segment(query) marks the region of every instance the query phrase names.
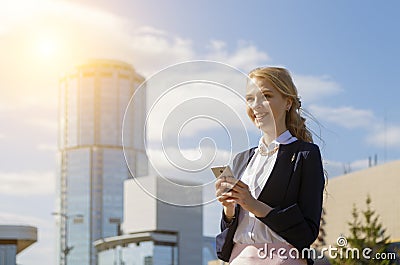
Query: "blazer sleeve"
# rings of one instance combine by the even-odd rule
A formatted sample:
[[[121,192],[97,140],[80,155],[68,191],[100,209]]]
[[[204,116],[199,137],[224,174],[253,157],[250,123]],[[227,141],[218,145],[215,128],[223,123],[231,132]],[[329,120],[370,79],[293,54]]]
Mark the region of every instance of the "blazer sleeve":
[[[230,258],[234,243],[233,241],[234,235],[238,225],[238,218],[234,218],[230,223],[226,222],[224,211],[222,211],[222,214],[220,226],[221,232],[216,237],[216,251],[217,257],[221,260],[228,262]],[[254,153],[254,148],[253,148],[246,151],[242,152],[235,156],[232,169],[235,176],[239,179],[248,162]],[[236,204],[235,211],[235,216],[238,217],[240,212],[240,206]]]
[[[325,182],[320,152],[318,146],[312,144],[308,150],[299,152],[299,159],[302,159],[301,172],[301,183],[299,189],[299,193],[297,202],[286,207],[279,206],[274,208],[264,217],[257,218],[260,220],[291,244],[298,249],[308,248],[315,240],[318,236],[321,216],[324,184]]]

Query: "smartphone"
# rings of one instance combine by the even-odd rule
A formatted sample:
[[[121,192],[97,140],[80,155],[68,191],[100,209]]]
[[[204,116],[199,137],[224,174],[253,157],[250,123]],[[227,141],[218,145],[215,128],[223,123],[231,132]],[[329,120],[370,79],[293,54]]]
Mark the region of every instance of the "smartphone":
[[[234,176],[231,169],[229,165],[225,165],[227,166],[221,166],[211,167],[211,169],[213,173],[216,178],[223,177],[234,177]]]

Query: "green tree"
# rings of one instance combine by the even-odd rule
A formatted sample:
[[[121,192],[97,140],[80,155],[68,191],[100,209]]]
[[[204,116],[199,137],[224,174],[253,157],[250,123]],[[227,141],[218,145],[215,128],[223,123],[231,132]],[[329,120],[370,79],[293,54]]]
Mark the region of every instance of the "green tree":
[[[335,265],[340,264],[353,265],[351,264],[364,265],[370,264],[379,265],[384,265],[393,264],[393,261],[387,259],[383,260],[371,259],[366,259],[363,255],[363,250],[368,248],[372,251],[367,255],[374,257],[376,253],[385,253],[387,250],[387,243],[390,237],[385,235],[386,231],[381,222],[379,222],[379,215],[371,207],[371,199],[369,195],[367,195],[366,202],[366,210],[359,212],[355,205],[353,205],[352,215],[353,219],[351,222],[347,222],[350,228],[350,235],[346,237],[347,239],[347,244],[340,244],[336,246],[343,255],[342,257],[338,256],[336,259],[331,259],[331,263]],[[359,258],[356,258],[356,255],[351,255],[351,249],[358,249]],[[345,253],[349,253],[348,257],[346,257]]]

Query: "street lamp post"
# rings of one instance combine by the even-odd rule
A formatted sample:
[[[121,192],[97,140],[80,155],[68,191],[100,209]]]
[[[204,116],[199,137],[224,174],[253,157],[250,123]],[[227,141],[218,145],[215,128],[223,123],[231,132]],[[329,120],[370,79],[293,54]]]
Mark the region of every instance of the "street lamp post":
[[[66,265],[67,265],[67,257],[70,252],[73,248],[73,246],[68,246],[68,233],[69,219],[73,217],[74,218],[83,218],[83,216],[82,214],[78,214],[68,215],[64,213],[56,212],[52,212],[52,215],[59,216],[63,219],[64,227],[64,232],[65,232],[63,244],[61,252],[62,252],[62,260],[64,261],[63,264]]]
[[[122,247],[118,249],[118,247],[115,247],[115,257],[114,264],[124,265],[125,264],[123,260],[122,253]],[[121,236],[122,235],[121,224],[121,219],[116,217],[112,218],[109,218],[109,222],[113,224],[116,224],[116,230],[117,228],[116,234],[117,236]],[[118,259],[118,263],[117,262]],[[118,255],[118,258],[117,257]]]

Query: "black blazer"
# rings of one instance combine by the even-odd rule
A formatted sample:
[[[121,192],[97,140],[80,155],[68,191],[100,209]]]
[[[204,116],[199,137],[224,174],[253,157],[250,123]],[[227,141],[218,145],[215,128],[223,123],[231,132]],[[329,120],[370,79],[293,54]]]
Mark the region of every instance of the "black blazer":
[[[272,171],[262,191],[257,199],[267,204],[273,208],[265,217],[257,218],[300,251],[305,248],[309,248],[310,246],[318,236],[321,216],[324,184],[325,182],[320,152],[317,145],[298,140],[286,145],[281,144],[277,155],[277,159]],[[224,261],[229,261],[234,243],[233,238],[238,225],[238,218],[233,219],[229,224],[225,220],[224,212],[221,219],[221,233],[216,236],[216,250],[218,258]],[[236,155],[233,161],[233,172],[237,178],[241,177],[255,151],[255,147]],[[235,216],[239,215],[241,207],[237,205],[235,211]],[[312,260],[308,259],[307,264],[313,264]]]

